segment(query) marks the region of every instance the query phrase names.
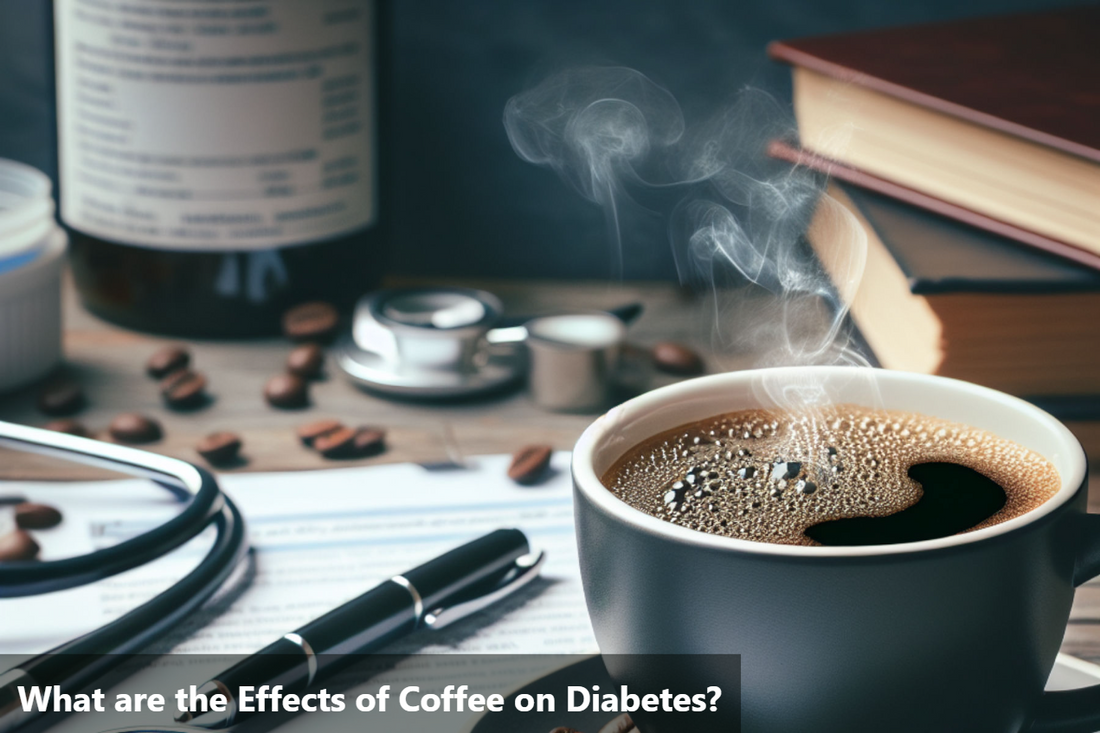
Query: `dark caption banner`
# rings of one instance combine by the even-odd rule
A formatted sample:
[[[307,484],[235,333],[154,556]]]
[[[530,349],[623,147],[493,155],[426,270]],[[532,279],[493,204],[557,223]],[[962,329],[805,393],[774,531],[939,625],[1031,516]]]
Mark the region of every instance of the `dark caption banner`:
[[[373,655],[319,658],[318,667],[323,670],[333,663],[344,670],[303,690],[291,692],[276,679],[241,685],[222,698],[197,695],[199,686],[242,659],[223,655],[174,655],[130,658],[80,691],[66,694],[46,682],[6,675],[0,688],[0,733],[13,730],[85,733],[131,727],[154,733],[184,715],[213,726],[237,708],[237,730],[246,733],[278,729],[285,733],[370,731],[374,733],[429,731],[436,733],[546,733],[561,726],[585,733],[664,733],[716,731],[735,733],[740,730],[740,657],[731,655],[567,656],[533,655],[451,655],[422,654],[406,656]],[[0,673],[22,660],[0,656]],[[293,660],[271,659],[272,669],[286,669]]]

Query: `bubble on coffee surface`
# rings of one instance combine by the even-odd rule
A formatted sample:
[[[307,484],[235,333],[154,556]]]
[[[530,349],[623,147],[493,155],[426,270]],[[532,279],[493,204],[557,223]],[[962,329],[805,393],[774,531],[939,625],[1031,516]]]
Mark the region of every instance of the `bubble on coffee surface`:
[[[1053,465],[1038,454],[988,431],[914,413],[838,405],[797,413],[774,410],[751,410],[725,414],[683,426],[648,439],[627,452],[603,477],[603,484],[624,502],[658,518],[702,532],[762,542],[799,545],[819,544],[804,534],[809,527],[831,520],[892,515],[918,503],[923,493],[920,484],[907,474],[917,464],[941,462],[963,465],[991,479],[1004,490],[1006,501],[1000,510],[968,531],[1003,522],[1039,506],[1058,491],[1061,479]]]

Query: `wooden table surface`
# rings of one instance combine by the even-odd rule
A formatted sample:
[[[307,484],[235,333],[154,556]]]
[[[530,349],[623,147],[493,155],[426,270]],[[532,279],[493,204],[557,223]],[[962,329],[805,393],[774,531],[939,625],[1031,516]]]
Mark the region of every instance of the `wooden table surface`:
[[[512,452],[525,443],[540,442],[568,450],[595,415],[550,413],[535,407],[521,388],[482,400],[453,403],[397,401],[368,394],[351,385],[329,360],[324,378],[311,386],[311,406],[301,410],[279,410],[268,406],[261,395],[267,378],[282,371],[292,343],[280,338],[245,341],[186,341],[157,337],[121,329],[98,319],[81,308],[70,285],[64,291],[66,368],[85,389],[89,405],[75,417],[100,435],[113,416],[124,411],[144,412],[162,422],[166,438],[146,448],[188,460],[202,462],[192,448],[203,435],[225,429],[243,436],[245,461],[233,471],[295,470],[401,461],[436,462],[482,453]],[[696,323],[705,304],[664,283],[621,286],[553,283],[468,282],[460,284],[485,287],[501,297],[508,313],[536,314],[571,309],[603,309],[631,302],[642,302],[647,309],[631,328],[631,342],[644,345],[672,336],[701,348],[709,346],[704,328],[684,326]],[[167,409],[159,395],[156,381],[144,375],[144,362],[160,345],[184,342],[192,353],[192,366],[209,377],[210,404],[202,409],[181,412]],[[380,426],[388,431],[388,450],[379,456],[359,461],[329,461],[300,445],[293,432],[298,425],[324,417],[335,417],[349,424]],[[51,419],[36,410],[34,388],[0,397],[0,419],[40,426]],[[637,360],[645,388],[675,381],[648,368],[648,362]],[[744,360],[735,354],[713,360],[725,369]],[[66,477],[88,473],[75,467]],[[56,467],[41,470],[57,476]]]
[[[592,418],[591,414],[557,414],[537,409],[521,389],[479,401],[444,404],[388,400],[362,392],[329,367],[325,378],[312,386],[310,407],[286,412],[266,405],[260,392],[267,378],[281,371],[291,344],[279,338],[248,341],[188,341],[195,368],[207,374],[213,399],[207,407],[191,412],[175,412],[164,407],[154,381],[144,376],[144,362],[158,346],[179,341],[122,330],[83,311],[69,282],[64,289],[65,351],[67,368],[86,390],[89,404],[77,417],[92,429],[101,432],[115,414],[125,411],[145,412],[163,422],[166,438],[148,448],[191,461],[202,462],[192,448],[201,437],[216,430],[230,430],[243,436],[245,461],[233,471],[283,471],[402,461],[431,462],[453,461],[474,454],[510,452],[527,443],[540,442],[568,450]],[[481,281],[457,283],[489,289],[503,299],[507,313],[535,314],[574,309],[603,309],[637,301],[643,303],[646,311],[630,329],[630,342],[642,347],[667,338],[690,344],[706,355],[711,372],[750,366],[754,356],[731,349],[714,351],[712,303],[667,284],[606,284]],[[388,451],[373,458],[349,461],[329,461],[302,447],[293,434],[296,426],[320,417],[335,417],[349,424],[382,426],[388,430]],[[1100,584],[1088,584],[1079,590],[1062,651],[1100,661]],[[0,397],[0,419],[35,426],[50,420],[35,408],[35,390],[28,389]],[[16,463],[0,455],[0,471],[25,477],[79,478],[97,475],[75,466],[60,472],[56,463]],[[644,358],[633,360],[638,386],[649,389],[675,380],[652,370]],[[1100,497],[1092,481],[1092,511],[1100,511]]]

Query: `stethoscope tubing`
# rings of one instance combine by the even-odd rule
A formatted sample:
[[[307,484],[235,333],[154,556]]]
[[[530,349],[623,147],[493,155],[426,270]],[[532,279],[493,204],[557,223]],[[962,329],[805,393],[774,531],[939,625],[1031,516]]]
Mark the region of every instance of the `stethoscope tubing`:
[[[150,600],[94,631],[70,641],[19,665],[26,674],[40,684],[59,684],[69,689],[82,689],[130,656],[137,653],[173,626],[195,611],[221,587],[247,552],[245,525],[237,506],[226,496],[222,512],[212,520],[217,530],[215,541],[199,565],[170,587]],[[80,656],[82,663],[73,667],[73,656]]]
[[[120,445],[0,421],[0,446],[103,467],[151,479],[181,498],[188,497],[190,502],[179,514],[161,525],[118,544],[76,557],[47,561],[7,562],[0,566],[0,598],[36,595],[84,585],[137,567],[162,556],[198,535],[223,509],[224,497],[211,473],[184,461]]]
[[[194,726],[183,724],[166,724],[164,725],[140,725],[124,727],[101,731],[100,733],[196,733],[198,729]],[[220,729],[220,733],[227,733],[236,729],[232,727]]]
[[[234,502],[222,492],[212,474],[186,462],[131,448],[0,422],[0,445],[106,467],[147,477],[181,498],[191,497],[190,503],[176,517],[154,529],[106,549],[63,560],[34,563],[12,563],[0,567],[0,597],[26,596],[68,588],[108,577],[156,559],[188,541],[213,524],[216,528],[216,537],[200,563],[185,576],[158,595],[112,622],[18,665],[5,675],[18,674],[39,685],[59,684],[70,691],[84,687],[137,652],[201,606],[225,583],[248,550],[245,522]]]

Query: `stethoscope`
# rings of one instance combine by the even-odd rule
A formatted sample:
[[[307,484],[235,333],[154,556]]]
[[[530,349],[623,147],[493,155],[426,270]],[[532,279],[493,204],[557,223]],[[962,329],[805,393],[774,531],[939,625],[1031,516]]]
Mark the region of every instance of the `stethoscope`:
[[[534,318],[504,317],[502,302],[492,293],[469,288],[440,287],[379,290],[365,296],[356,304],[350,329],[333,348],[336,364],[354,384],[376,394],[421,400],[467,398],[505,389],[540,371],[569,371],[568,378],[576,384],[592,384],[598,390],[605,349],[618,346],[627,325],[641,313],[641,304],[631,304],[604,312],[584,312],[578,315]],[[554,362],[554,354],[531,346],[537,343],[553,344],[582,358]],[[582,407],[587,395],[579,393],[572,407]]]
[[[0,421],[0,446],[88,464],[149,479],[188,504],[169,521],[123,542],[81,556],[57,560],[0,563],[0,599],[38,595],[86,585],[154,561],[191,540],[213,524],[217,537],[199,564],[192,571],[157,596],[104,626],[0,673],[0,690],[11,685],[60,685],[63,690],[79,690],[144,647],[201,606],[221,587],[248,550],[243,517],[209,472],[184,461],[120,445]],[[556,327],[556,318],[504,320],[500,300],[487,292],[458,288],[381,291],[364,298],[357,307],[351,331],[336,348],[337,362],[353,381],[369,390],[402,397],[447,398],[470,396],[508,387],[529,371],[525,346],[540,320]],[[606,344],[555,338],[571,356],[581,356],[580,367],[572,367],[571,382],[582,385],[595,380]],[[586,324],[607,327],[615,339],[642,308],[631,305],[608,312],[585,315]],[[185,725],[127,727],[111,733],[167,733],[195,730]],[[22,718],[13,725],[0,699],[0,733],[23,725]]]
[[[0,673],[0,690],[10,685],[61,685],[62,689],[79,690],[150,643],[203,604],[222,586],[248,550],[244,518],[210,473],[184,461],[119,445],[0,421],[0,446],[96,466],[149,479],[187,503],[180,513],[159,526],[117,544],[76,557],[45,561],[6,562],[0,565],[0,598],[26,597],[68,589],[105,579],[155,560],[188,542],[213,524],[217,536],[198,566],[166,590],[112,622]],[[0,709],[0,730],[8,730],[4,720],[11,711]]]

